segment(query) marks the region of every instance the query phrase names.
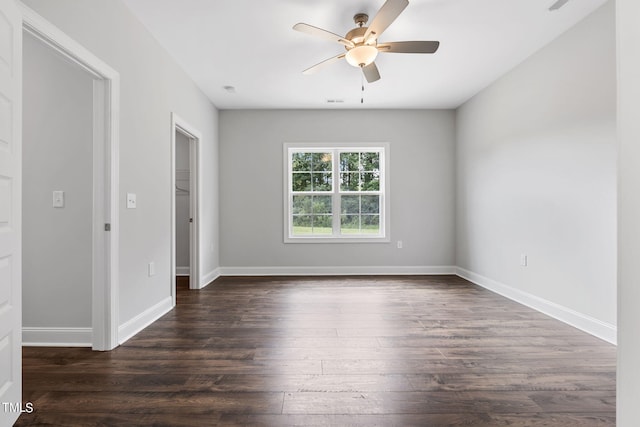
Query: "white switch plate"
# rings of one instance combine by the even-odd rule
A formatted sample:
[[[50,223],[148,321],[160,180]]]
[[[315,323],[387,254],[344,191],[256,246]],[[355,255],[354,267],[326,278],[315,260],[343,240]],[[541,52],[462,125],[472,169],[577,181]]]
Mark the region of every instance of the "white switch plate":
[[[403,242],[402,240],[398,240],[397,243],[397,247],[398,249],[402,249],[403,247]]]
[[[127,208],[130,209],[135,209],[137,205],[137,198],[135,193],[127,193]]]
[[[523,266],[527,266],[528,262],[528,258],[526,254],[521,254],[520,259],[520,265]]]
[[[155,275],[156,274],[155,267],[155,263],[153,262],[149,262],[148,267],[148,276],[151,277]]]
[[[64,206],[64,191],[56,190],[54,191],[53,192],[53,207],[56,208],[63,208]]]

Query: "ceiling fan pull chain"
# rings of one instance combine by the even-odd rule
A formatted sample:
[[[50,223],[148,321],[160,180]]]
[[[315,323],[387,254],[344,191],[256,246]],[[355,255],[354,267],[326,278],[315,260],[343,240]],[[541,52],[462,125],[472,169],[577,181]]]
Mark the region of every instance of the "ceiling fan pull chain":
[[[365,103],[364,102],[364,78],[361,74],[361,104]]]

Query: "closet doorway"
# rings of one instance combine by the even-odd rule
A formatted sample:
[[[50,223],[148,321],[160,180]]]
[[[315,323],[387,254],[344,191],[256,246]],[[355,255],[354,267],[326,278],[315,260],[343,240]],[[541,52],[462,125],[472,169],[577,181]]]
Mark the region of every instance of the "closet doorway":
[[[176,286],[184,286],[194,290],[200,288],[199,252],[199,181],[198,176],[200,135],[198,131],[179,118],[176,114],[172,114],[172,209],[172,291],[173,305],[176,305]]]

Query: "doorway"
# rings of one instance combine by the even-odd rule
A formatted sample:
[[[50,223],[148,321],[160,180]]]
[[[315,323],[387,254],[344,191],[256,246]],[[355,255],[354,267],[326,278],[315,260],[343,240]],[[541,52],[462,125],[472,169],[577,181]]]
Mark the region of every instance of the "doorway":
[[[82,79],[82,97],[87,105],[80,107],[86,114],[75,117],[72,113],[66,127],[62,125],[60,139],[65,140],[64,131],[73,136],[80,127],[84,129],[78,137],[84,144],[71,148],[71,154],[63,155],[55,150],[58,161],[34,150],[42,164],[53,163],[51,176],[57,178],[67,172],[78,158],[82,158],[79,174],[54,189],[37,183],[32,187],[41,192],[36,198],[54,212],[45,226],[50,229],[60,229],[68,247],[80,246],[88,252],[81,261],[83,273],[79,281],[83,282],[81,301],[76,308],[76,294],[73,289],[66,289],[71,296],[66,306],[58,305],[55,324],[36,313],[40,327],[24,330],[25,342],[31,335],[32,345],[85,345],[97,350],[110,350],[118,345],[118,185],[119,74],[76,42],[26,6],[22,5],[23,50],[27,42],[35,45],[50,57]],[[66,239],[65,233],[74,231],[74,224],[64,226],[62,222],[74,215],[83,222],[82,238]],[[55,266],[61,275],[68,274],[80,265]],[[36,265],[24,265],[24,271],[28,268],[41,268],[40,264],[47,260],[35,254]],[[50,114],[41,114],[38,120],[54,120],[53,109]],[[66,248],[53,242],[52,251],[64,252]],[[44,78],[40,70],[33,70],[33,79]],[[89,182],[79,190],[75,187],[82,178]],[[46,143],[53,144],[47,135],[39,135]],[[25,215],[32,210],[33,206],[25,206]],[[24,168],[25,181],[32,178]],[[71,210],[81,205],[81,209],[72,214]],[[55,296],[62,302],[60,294]]]
[[[33,35],[25,31],[23,38],[23,195],[22,203],[23,238],[23,345],[92,346],[92,285],[93,159],[92,137],[93,133],[93,76],[78,65],[70,62]]]
[[[171,260],[172,296],[174,307],[176,303],[177,286],[186,286],[190,289],[197,289],[201,288],[199,236],[200,223],[199,204],[199,154],[201,137],[199,131],[178,116],[173,112],[171,121],[172,159],[172,182],[171,189],[172,211],[171,217],[172,239],[171,247],[172,251]]]

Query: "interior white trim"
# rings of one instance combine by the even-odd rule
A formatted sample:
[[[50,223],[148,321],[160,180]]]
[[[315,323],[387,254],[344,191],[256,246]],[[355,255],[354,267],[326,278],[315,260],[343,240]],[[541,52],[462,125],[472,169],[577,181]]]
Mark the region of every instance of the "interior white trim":
[[[539,297],[517,289],[510,286],[457,266],[455,274],[475,284],[533,309],[613,344],[617,344],[617,327],[613,325],[599,320],[587,315]]]
[[[78,43],[24,4],[20,3],[23,19],[23,29],[59,53],[91,74],[94,78],[94,196],[101,195],[104,197],[94,197],[94,220],[93,229],[94,251],[93,258],[94,270],[92,294],[92,346],[94,350],[110,350],[118,345],[118,293],[119,225],[118,216],[119,204],[118,200],[119,182],[119,134],[120,76],[117,72]],[[105,231],[106,223],[110,224],[110,232]]]
[[[40,327],[22,327],[22,346],[41,346],[76,347],[92,347],[92,328],[62,328]]]
[[[220,276],[335,276],[362,275],[448,275],[455,274],[455,266],[325,266],[289,266],[287,267],[220,267]]]
[[[172,297],[166,297],[158,303],[130,320],[126,322],[119,327],[119,337],[120,341],[119,344],[122,344],[153,323],[168,312],[172,310],[173,306]]]
[[[176,267],[176,276],[189,276],[190,274],[191,268],[189,267]]]
[[[221,276],[221,268],[217,268],[204,275],[203,276],[202,281],[203,285],[202,288],[210,284],[214,281]]]
[[[176,276],[189,276],[190,274],[190,267],[185,267],[177,266],[176,269]]]

